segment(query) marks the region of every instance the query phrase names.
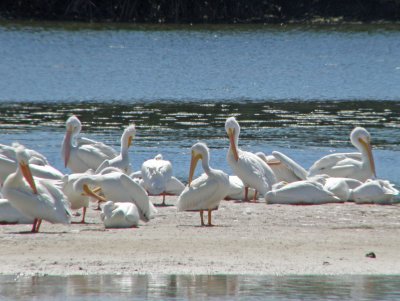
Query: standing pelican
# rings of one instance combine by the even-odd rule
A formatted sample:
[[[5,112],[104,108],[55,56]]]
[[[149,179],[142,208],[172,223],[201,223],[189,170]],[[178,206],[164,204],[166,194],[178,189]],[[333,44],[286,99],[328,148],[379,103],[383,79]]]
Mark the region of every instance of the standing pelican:
[[[247,201],[248,189],[250,187],[256,189],[263,197],[277,181],[276,177],[270,167],[261,159],[256,155],[250,152],[244,151],[238,148],[238,144],[240,131],[240,126],[234,117],[231,117],[226,120],[225,127],[227,133],[230,140],[230,147],[227,156],[227,160],[234,172],[243,182],[245,186],[245,201]]]
[[[114,167],[118,168],[127,174],[131,174],[131,166],[129,161],[129,157],[128,150],[131,145],[136,133],[135,125],[133,124],[125,129],[121,137],[121,147],[120,154],[116,157],[112,159],[106,160],[100,165],[96,171],[97,174],[105,168],[110,167]]]
[[[67,167],[75,173],[82,173],[89,169],[96,170],[104,160],[108,160],[116,157],[117,153],[114,149],[100,142],[85,138],[77,137],[81,130],[81,123],[76,116],[71,116],[66,122],[66,134],[63,140],[62,147],[62,156],[64,160],[65,167]]]
[[[365,183],[366,179],[376,178],[375,163],[373,158],[369,132],[363,128],[357,127],[350,133],[350,139],[352,143],[361,153],[337,153],[328,155],[320,159],[313,164],[309,170],[309,176],[312,176],[320,174],[326,174],[332,177],[338,177],[353,178]]]
[[[71,219],[71,215],[68,202],[63,192],[49,180],[38,178],[34,179],[29,167],[29,156],[23,146],[17,148],[16,153],[16,157],[18,164],[16,172],[9,175],[4,183],[2,191],[5,198],[17,209],[23,214],[29,218],[34,218],[32,232],[38,232],[42,219],[46,220],[52,223],[70,223]]]
[[[178,211],[200,211],[201,225],[204,226],[203,213],[206,209],[208,212],[208,226],[212,226],[211,217],[211,211],[217,209],[221,201],[228,194],[230,187],[228,175],[223,172],[224,171],[214,169],[209,166],[209,151],[207,146],[203,143],[199,142],[192,146],[192,151],[188,186],[183,191],[178,198],[177,205]],[[192,182],[193,176],[198,160],[202,159],[202,166],[205,173],[203,174]]]
[[[141,219],[146,222],[153,218],[157,211],[154,206],[150,201],[148,196],[145,190],[128,176],[121,172],[109,172],[111,173],[103,174],[89,175],[83,176],[74,183],[74,190],[78,191],[103,202],[110,200],[114,202],[130,202],[135,204],[138,208]],[[90,188],[94,186],[99,187],[104,196],[104,197],[98,194]]]

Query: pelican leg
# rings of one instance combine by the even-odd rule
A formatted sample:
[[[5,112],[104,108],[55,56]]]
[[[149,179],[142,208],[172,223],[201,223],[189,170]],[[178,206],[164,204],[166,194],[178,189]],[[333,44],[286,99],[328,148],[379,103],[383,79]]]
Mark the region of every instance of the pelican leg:
[[[208,226],[214,226],[211,221],[212,217],[212,210],[209,209],[208,212]]]
[[[39,233],[39,229],[42,222],[42,219],[38,219],[35,232],[37,233],[38,231]]]
[[[257,202],[257,192],[258,194],[257,190],[255,190],[253,200],[254,203]]]
[[[85,219],[86,211],[86,207],[83,207],[83,215],[82,219],[80,223],[85,224]]]
[[[164,206],[166,206],[165,201],[166,196],[165,192],[162,193],[163,199],[163,201],[161,205]]]
[[[100,201],[97,201],[97,208],[96,206],[95,210],[101,210],[100,203]]]
[[[34,233],[36,232],[36,227],[38,219],[34,219],[34,222],[33,223],[31,232]]]
[[[249,187],[247,185],[245,188],[245,195],[244,202],[248,202],[248,191]]]
[[[201,226],[205,226],[203,218],[203,215],[204,211],[202,210],[200,210],[201,224]]]

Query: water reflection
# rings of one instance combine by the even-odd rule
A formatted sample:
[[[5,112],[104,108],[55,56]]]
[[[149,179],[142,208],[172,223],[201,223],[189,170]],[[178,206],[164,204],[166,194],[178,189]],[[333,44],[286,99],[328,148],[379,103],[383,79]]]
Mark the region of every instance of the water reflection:
[[[100,275],[96,276],[70,276],[66,277],[48,276],[37,276],[31,277],[17,276],[0,276],[0,297],[9,300],[26,300],[34,298],[40,300],[59,300],[63,299],[84,300],[92,299],[101,300],[120,300],[124,299],[147,300],[185,300],[190,299],[208,300],[212,299],[225,300],[252,300],[261,299],[267,297],[271,300],[394,300],[400,297],[398,289],[400,282],[400,276],[259,276],[237,275],[109,275]]]

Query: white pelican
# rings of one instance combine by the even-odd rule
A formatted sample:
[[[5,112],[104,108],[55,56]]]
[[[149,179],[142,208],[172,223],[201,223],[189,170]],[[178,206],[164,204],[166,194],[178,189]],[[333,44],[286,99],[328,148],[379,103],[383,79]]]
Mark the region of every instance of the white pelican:
[[[167,185],[171,182],[172,174],[172,165],[170,161],[164,160],[161,154],[159,154],[153,159],[151,159],[144,162],[141,167],[142,185],[150,195],[163,195],[163,201],[161,205],[165,206],[165,197],[167,193]]]
[[[100,216],[106,228],[126,228],[137,227],[139,223],[139,214],[136,205],[132,203],[120,202],[115,203],[111,201],[107,201],[102,208],[102,212]]]
[[[31,224],[34,222],[34,218],[29,218],[24,215],[14,207],[13,207],[7,199],[0,199],[0,224]]]
[[[309,180],[313,180],[318,182],[322,184],[324,188],[332,193],[339,198],[344,202],[349,201],[351,196],[351,191],[363,183],[355,179],[347,178],[342,178],[330,177],[327,175],[317,175],[319,176],[310,177]]]
[[[75,182],[74,187],[75,190],[85,194],[103,202],[110,200],[114,202],[130,202],[135,204],[139,210],[140,218],[146,222],[153,218],[157,211],[154,206],[150,201],[146,191],[137,183],[124,173],[120,172],[109,172],[111,173],[103,174],[89,175],[83,176]],[[90,186],[100,187],[104,197],[98,194],[89,187]]]
[[[225,127],[227,133],[230,140],[230,147],[227,156],[227,160],[234,172],[243,182],[245,186],[245,201],[247,201],[248,187],[256,189],[263,197],[266,192],[270,190],[273,184],[277,182],[277,180],[271,168],[261,159],[256,155],[250,152],[240,150],[238,147],[238,143],[240,131],[240,126],[234,117],[231,117],[226,120]]]
[[[200,211],[201,225],[204,226],[203,213],[206,209],[208,212],[208,226],[212,226],[211,217],[211,212],[217,209],[221,200],[225,198],[229,191],[229,176],[222,171],[214,169],[209,166],[209,151],[207,146],[203,143],[199,142],[192,146],[192,151],[190,168],[188,185],[178,197],[177,206],[178,211]],[[203,174],[192,182],[193,176],[198,160],[202,159],[202,166],[205,173]]]
[[[43,165],[49,165],[49,163],[46,157],[40,153],[36,151],[31,149],[25,148],[25,150],[28,154],[30,158],[29,161],[30,164]],[[2,144],[0,144],[0,155],[2,155],[11,159],[16,162],[16,147],[17,149],[20,145],[22,145],[17,142],[13,142],[11,146]]]
[[[334,202],[340,202],[341,200],[328,190],[324,189],[323,185],[315,181],[303,180],[286,184],[277,189],[274,189],[266,193],[265,199],[268,204],[320,204]]]
[[[83,176],[94,174],[93,170],[90,169],[83,173],[75,173],[67,175],[63,178],[63,184],[62,189],[67,198],[70,203],[71,209],[75,210],[83,208],[82,219],[80,223],[85,223],[86,210],[89,205],[89,201],[90,197],[81,193],[81,192],[75,190],[74,187],[75,182]]]
[[[306,170],[292,160],[290,158],[279,152],[274,151],[271,155],[267,156],[262,152],[257,152],[256,155],[258,156],[271,168],[277,179],[277,181],[284,181],[288,183],[306,179],[308,174]]]
[[[3,186],[2,192],[5,198],[18,210],[29,218],[34,218],[32,232],[38,232],[42,219],[46,220],[52,223],[70,223],[71,219],[71,215],[68,201],[62,191],[49,180],[38,178],[34,179],[29,167],[29,156],[25,151],[24,147],[20,146],[16,151],[16,157],[18,164],[16,171],[8,176]]]
[[[96,170],[104,160],[114,159],[118,155],[116,151],[110,147],[100,142],[76,136],[79,135],[81,128],[81,123],[76,116],[71,116],[66,122],[66,134],[63,140],[62,147],[62,156],[64,160],[65,167],[68,167],[73,173],[82,173],[89,169]]]
[[[309,176],[312,176],[320,174],[326,174],[332,177],[338,177],[353,178],[358,180],[364,182],[368,179],[376,178],[375,165],[370,142],[371,139],[368,131],[360,127],[356,127],[350,134],[351,143],[362,153],[338,153],[327,155],[314,163],[309,170]]]
[[[97,168],[96,173],[98,173],[105,168],[110,167],[114,167],[118,168],[127,174],[131,174],[131,166],[129,160],[129,155],[128,150],[131,145],[136,133],[135,125],[132,124],[125,129],[121,137],[121,147],[120,154],[115,158],[103,161],[101,165]]]
[[[350,198],[357,203],[362,204],[367,203],[386,204],[390,204],[394,198],[398,197],[399,191],[395,189],[393,184],[388,181],[382,180],[367,180],[366,182],[354,189],[352,191]]]

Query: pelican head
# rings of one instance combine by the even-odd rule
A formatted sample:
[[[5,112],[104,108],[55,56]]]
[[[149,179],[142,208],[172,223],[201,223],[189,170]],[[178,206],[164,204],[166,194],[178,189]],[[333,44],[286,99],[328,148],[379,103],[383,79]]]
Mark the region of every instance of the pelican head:
[[[121,145],[125,145],[129,148],[132,144],[132,142],[136,134],[136,129],[134,124],[130,125],[124,130],[124,131],[121,138]],[[124,143],[126,142],[127,144]]]
[[[78,134],[81,130],[81,123],[79,119],[74,115],[70,117],[69,117],[66,122],[66,133],[64,138],[64,142],[63,144],[65,149],[64,150],[64,163],[65,167],[66,167],[69,161],[71,148],[72,138],[74,136]]]
[[[237,143],[240,132],[240,128],[239,124],[234,117],[231,117],[226,120],[225,125],[225,129],[227,133],[230,140],[231,149],[235,159],[238,162],[239,158],[237,150]]]
[[[37,189],[31,171],[29,167],[29,161],[30,157],[23,146],[22,145],[16,148],[16,158],[19,165],[19,167],[24,177],[32,189],[35,194],[37,194]]]
[[[190,186],[190,185],[192,181],[195,169],[197,165],[197,163],[200,159],[203,160],[208,157],[209,150],[207,146],[203,143],[201,142],[197,142],[199,143],[194,144],[191,149],[191,161],[190,168],[188,185]]]
[[[350,139],[353,145],[363,153],[366,153],[368,157],[373,175],[376,177],[376,173],[374,159],[372,154],[371,137],[368,131],[365,129],[361,127],[357,127],[355,128],[354,128],[350,135]]]
[[[81,193],[83,196],[87,196],[92,197],[99,201],[104,202],[106,201],[106,199],[95,192],[95,190],[100,190],[98,189],[91,189],[89,185],[94,185],[95,183],[95,179],[94,181],[93,176],[84,176],[79,179],[73,184],[73,188],[76,192]]]

